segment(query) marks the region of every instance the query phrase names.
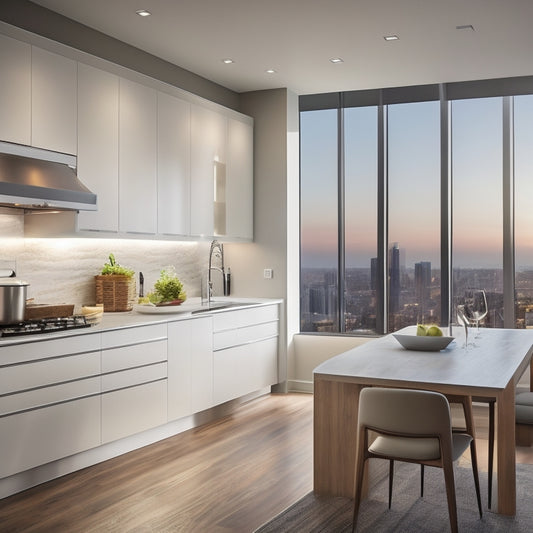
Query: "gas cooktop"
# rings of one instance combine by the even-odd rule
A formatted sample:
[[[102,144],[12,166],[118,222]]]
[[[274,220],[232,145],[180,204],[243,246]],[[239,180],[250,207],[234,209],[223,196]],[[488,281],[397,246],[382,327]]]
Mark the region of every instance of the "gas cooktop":
[[[28,320],[12,325],[4,325],[0,326],[0,337],[9,337],[54,332],[88,327],[92,324],[87,323],[85,316],[81,315],[75,315],[64,318],[48,318],[44,319]]]

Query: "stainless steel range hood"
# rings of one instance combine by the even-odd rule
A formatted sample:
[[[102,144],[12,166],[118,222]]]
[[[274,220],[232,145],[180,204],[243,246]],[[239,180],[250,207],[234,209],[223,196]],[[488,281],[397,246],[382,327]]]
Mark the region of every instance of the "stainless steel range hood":
[[[76,174],[77,161],[75,156],[10,143],[0,142],[0,206],[37,210],[96,210],[97,197],[78,178]]]

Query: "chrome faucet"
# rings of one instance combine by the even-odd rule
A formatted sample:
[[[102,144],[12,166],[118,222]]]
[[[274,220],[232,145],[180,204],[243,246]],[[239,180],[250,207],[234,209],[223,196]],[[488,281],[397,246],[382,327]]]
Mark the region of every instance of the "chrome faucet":
[[[212,270],[220,272],[222,276],[223,290],[224,295],[227,295],[227,286],[225,270],[224,265],[224,256],[223,245],[216,240],[211,242],[209,257],[208,274],[208,285],[207,289],[208,305],[210,305],[213,294],[213,289]],[[213,258],[217,258],[220,259],[220,267],[213,266]]]

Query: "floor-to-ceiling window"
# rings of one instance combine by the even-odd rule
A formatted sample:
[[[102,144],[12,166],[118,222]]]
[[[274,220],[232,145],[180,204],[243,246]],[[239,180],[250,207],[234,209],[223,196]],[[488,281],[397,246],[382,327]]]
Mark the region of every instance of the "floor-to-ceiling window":
[[[376,282],[377,232],[377,141],[378,114],[376,105],[344,109],[344,218],[345,304],[345,316],[344,323],[346,332],[372,333],[376,331],[377,302],[379,297],[378,286]]]
[[[514,97],[514,169],[515,211],[514,215],[515,255],[515,286],[516,290],[515,309],[515,317],[516,327],[523,328],[533,328],[533,182],[533,95]]]
[[[311,111],[301,115],[301,233],[300,237],[301,257],[301,331],[334,332],[339,330],[338,301],[338,174],[337,109]]]
[[[451,113],[452,134],[451,139],[453,195],[452,199],[453,213],[453,270],[452,293],[457,297],[472,289],[485,290],[488,310],[484,325],[494,327],[503,327],[503,221],[502,214],[503,162],[503,103],[502,98],[482,98],[453,101]]]
[[[533,77],[516,79],[364,91],[301,97],[301,278],[301,331],[382,334],[416,322],[444,324],[455,321],[454,300],[474,289],[485,290],[489,311],[482,324],[486,327],[533,327],[533,225],[533,158],[530,147],[533,143]]]
[[[403,104],[388,105],[388,128],[387,144],[388,158],[388,237],[389,247],[388,320],[389,330],[396,330],[408,325],[419,323],[440,323],[440,128],[439,123],[440,111],[439,102],[432,101]]]

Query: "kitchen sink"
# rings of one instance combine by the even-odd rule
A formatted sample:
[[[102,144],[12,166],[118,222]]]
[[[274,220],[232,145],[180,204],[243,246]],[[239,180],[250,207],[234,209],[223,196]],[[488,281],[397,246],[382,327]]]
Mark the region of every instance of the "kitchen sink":
[[[191,311],[191,314],[197,314],[216,311],[226,309],[240,307],[245,307],[258,304],[258,302],[232,302],[228,301],[224,302],[218,302],[214,301],[216,302],[211,302],[211,304],[201,308]]]

